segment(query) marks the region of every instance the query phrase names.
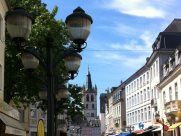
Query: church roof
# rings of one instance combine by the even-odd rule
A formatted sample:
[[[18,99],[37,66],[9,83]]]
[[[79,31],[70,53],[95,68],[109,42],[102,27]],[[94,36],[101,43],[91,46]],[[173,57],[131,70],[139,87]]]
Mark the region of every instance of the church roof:
[[[91,73],[90,75],[89,67],[88,69],[88,73],[86,77],[86,90],[91,91],[93,89],[92,86]]]

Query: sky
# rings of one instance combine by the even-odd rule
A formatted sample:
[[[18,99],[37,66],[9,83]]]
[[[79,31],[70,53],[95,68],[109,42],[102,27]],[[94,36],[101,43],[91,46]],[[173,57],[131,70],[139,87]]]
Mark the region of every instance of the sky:
[[[113,87],[119,86],[121,81],[124,81],[135,72],[145,64],[147,56],[148,58],[152,51],[152,45],[159,33],[165,29],[172,21],[175,18],[181,18],[181,12],[180,8],[181,2],[180,0],[43,0],[41,1],[47,4],[47,8],[51,11],[53,7],[58,6],[59,10],[56,19],[58,20],[60,19],[64,21],[67,16],[72,13],[73,10],[79,6],[85,10],[85,12],[91,16],[93,20],[90,35],[87,41],[87,47],[81,54],[83,59],[82,60],[78,76],[72,81],[69,83],[77,84],[81,86],[86,83],[86,77],[89,65],[89,67],[91,74],[93,85],[97,84],[98,92],[98,114],[99,112],[99,97],[100,93],[104,93],[106,89]]]

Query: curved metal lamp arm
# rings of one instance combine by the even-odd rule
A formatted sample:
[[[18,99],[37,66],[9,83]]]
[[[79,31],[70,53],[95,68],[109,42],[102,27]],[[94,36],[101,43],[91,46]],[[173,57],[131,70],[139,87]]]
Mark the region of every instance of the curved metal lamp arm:
[[[74,72],[69,73],[68,77],[67,77],[63,80],[73,80],[74,78],[78,76],[78,70],[76,73]]]
[[[71,44],[70,48],[71,47],[73,47],[76,51],[80,53],[81,52],[87,47],[87,42],[84,42],[84,44]]]

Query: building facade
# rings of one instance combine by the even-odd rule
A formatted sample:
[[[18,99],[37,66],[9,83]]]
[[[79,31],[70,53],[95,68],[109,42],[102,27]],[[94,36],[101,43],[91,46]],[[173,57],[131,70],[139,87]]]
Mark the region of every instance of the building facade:
[[[127,128],[131,130],[138,130],[142,129],[147,128],[150,126],[156,126],[161,129],[158,129],[158,134],[162,134],[163,132],[162,126],[161,124],[156,122],[155,117],[156,114],[160,114],[162,118],[166,117],[162,115],[165,113],[165,109],[164,111],[166,105],[163,105],[162,95],[164,95],[164,99],[166,97],[166,93],[162,94],[161,95],[161,91],[163,93],[157,86],[161,83],[167,70],[164,70],[162,66],[167,67],[170,65],[174,65],[169,63],[168,66],[164,64],[168,59],[170,62],[174,62],[173,61],[170,57],[177,48],[180,47],[181,41],[180,35],[181,37],[181,32],[179,27],[181,26],[181,20],[175,19],[164,31],[160,33],[153,44],[153,51],[151,55],[147,60],[145,65],[141,68],[125,81],[126,87],[126,112]],[[176,90],[178,86],[176,82],[175,86]],[[165,86],[168,87],[168,81]],[[169,86],[170,92],[172,91],[172,90]],[[176,74],[180,75],[180,73]],[[172,98],[171,93],[170,96]],[[179,52],[178,49],[177,52]]]
[[[28,109],[27,107],[26,114],[24,115],[28,115],[28,118],[29,122],[28,120],[29,125],[28,123],[29,129],[29,136],[37,136],[37,126],[40,119],[43,120],[45,129],[45,135],[47,131],[47,116],[46,112],[41,110],[42,109],[37,108],[37,107],[36,103],[35,105],[31,105],[31,103]],[[25,119],[26,121],[26,118]]]
[[[101,136],[104,136],[105,134],[105,105],[107,101],[107,98],[106,93],[101,93],[100,96],[100,118],[101,132]]]
[[[137,71],[127,79],[124,83],[125,92],[126,112],[126,131],[140,132],[140,130],[144,130],[151,127],[153,128],[152,132],[156,135],[164,135],[163,134],[170,136],[180,136],[181,114],[181,102],[181,92],[180,94],[181,86],[181,37],[181,19],[174,19],[168,27],[162,32],[161,31],[152,46],[153,50],[151,55],[146,59],[146,63]],[[111,134],[122,131],[114,128],[114,123],[119,124],[119,119],[121,115],[120,110],[122,108],[120,104],[121,103],[116,101],[120,97],[118,92],[120,88],[116,88],[107,93],[107,102],[105,108],[105,118],[106,134]],[[160,115],[160,120],[156,119],[156,115]],[[168,126],[168,130],[162,126]]]
[[[173,54],[168,59],[163,65],[162,68],[163,72],[163,76],[160,83],[157,85],[160,95],[159,100],[161,104],[161,105],[158,111],[160,115],[164,120],[165,123],[166,121],[169,125],[173,125],[176,127],[169,133],[171,133],[176,136],[180,136],[181,134],[181,126],[179,126],[181,121],[181,91],[180,93],[181,87],[181,48],[177,48]]]

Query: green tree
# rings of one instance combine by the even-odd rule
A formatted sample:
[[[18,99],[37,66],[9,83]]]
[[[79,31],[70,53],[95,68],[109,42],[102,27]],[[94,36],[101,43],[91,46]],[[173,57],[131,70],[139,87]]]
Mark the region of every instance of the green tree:
[[[50,31],[53,39],[54,50],[53,51],[54,57],[53,59],[56,64],[54,67],[54,74],[59,76],[55,78],[56,80],[56,84],[64,84],[66,81],[62,79],[67,75],[67,71],[65,70],[64,63],[62,58],[63,52],[66,48],[63,46],[68,44],[69,40],[64,22],[60,20],[56,20],[55,17],[58,11],[58,7],[54,7],[54,8],[51,12],[46,9],[46,5],[39,0],[10,0],[10,6],[13,10],[14,7],[23,7],[26,11],[30,13],[35,20],[35,21],[32,27],[32,31],[30,36],[28,40],[23,44],[24,47],[31,46],[36,48],[41,55],[40,57],[46,62],[46,53],[45,46],[47,43],[46,37],[47,38]],[[41,65],[35,70],[30,72],[25,70],[21,62],[21,53],[17,49],[15,44],[9,36],[6,31],[6,38],[5,61],[5,99],[8,103],[11,99],[18,105],[19,102],[26,104],[33,103],[39,101],[41,101],[38,96],[38,92],[42,89],[43,84],[46,83],[46,72]],[[74,107],[78,112],[82,109],[80,108],[77,109],[75,107],[78,105],[82,106],[80,102],[81,100],[79,96],[74,98],[74,102],[77,102],[77,105],[73,103],[74,106],[72,106],[72,101],[67,100],[67,107],[63,108],[69,108],[72,112]],[[70,95],[75,96],[76,92],[70,89]],[[46,102],[42,102],[45,108],[46,108]]]

